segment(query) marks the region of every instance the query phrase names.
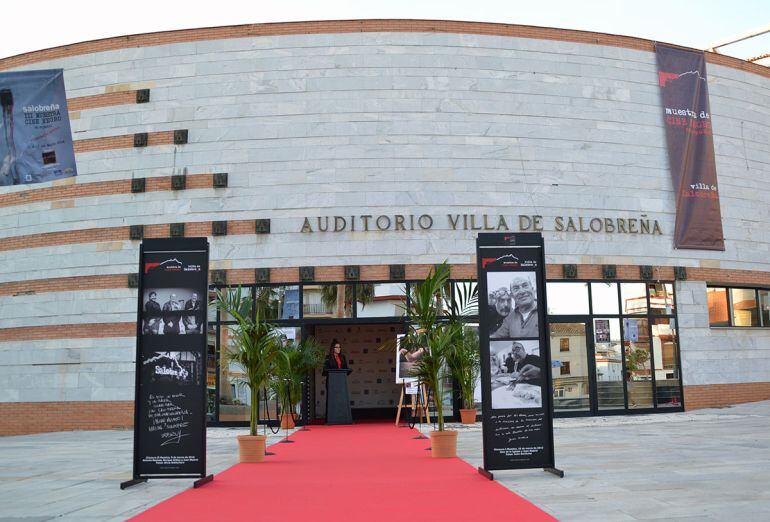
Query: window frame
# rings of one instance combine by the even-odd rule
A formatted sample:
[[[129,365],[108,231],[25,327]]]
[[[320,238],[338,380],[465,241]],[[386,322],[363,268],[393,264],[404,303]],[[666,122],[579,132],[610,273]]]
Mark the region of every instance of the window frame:
[[[707,296],[708,294],[708,289],[724,289],[726,293],[727,307],[727,313],[728,325],[712,325],[709,317],[709,329],[761,329],[770,328],[770,324],[764,324],[764,319],[762,314],[761,303],[759,297],[760,290],[770,291],[770,287],[764,286],[758,286],[733,284],[707,283]],[[754,294],[754,301],[756,305],[759,325],[750,326],[742,326],[734,324],[734,314],[732,290],[752,290]]]

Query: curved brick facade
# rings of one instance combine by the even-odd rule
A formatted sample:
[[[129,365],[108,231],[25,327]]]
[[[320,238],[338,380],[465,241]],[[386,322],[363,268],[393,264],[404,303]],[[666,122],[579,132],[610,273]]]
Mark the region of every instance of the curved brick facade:
[[[770,216],[764,181],[770,172],[770,75],[766,68],[719,55],[708,54],[709,85],[726,252],[675,250],[672,244],[674,208],[652,41],[610,35],[508,25],[422,21],[351,21],[228,27],[141,35],[83,43],[0,60],[0,70],[64,68],[79,175],[60,183],[0,188],[0,374],[0,417],[36,414],[56,402],[72,404],[94,401],[106,416],[100,426],[125,425],[125,402],[133,398],[135,291],[127,287],[128,274],[135,271],[139,243],[130,239],[130,225],[144,225],[144,237],[167,237],[170,223],[186,223],[185,234],[210,236],[213,269],[226,269],[229,283],[253,283],[255,267],[272,267],[272,281],[298,281],[297,266],[316,266],[317,280],[341,281],[344,265],[362,265],[362,279],[387,279],[387,264],[407,264],[407,278],[417,277],[434,263],[449,259],[456,277],[473,277],[474,230],[464,230],[462,215],[505,217],[511,229],[518,228],[519,215],[543,216],[550,278],[561,278],[561,264],[578,264],[579,277],[601,279],[601,264],[617,264],[620,279],[638,279],[639,265],[654,265],[659,278],[673,280],[673,266],[688,267],[688,279],[677,283],[683,379],[688,407],[726,403],[716,385],[744,383],[731,389],[729,403],[769,397],[770,329],[714,330],[708,327],[706,283],[769,285]],[[434,219],[430,230],[361,229],[351,231],[350,216],[423,216]],[[601,232],[554,231],[556,218],[601,218]],[[661,233],[619,233],[618,219],[657,222]],[[317,217],[346,217],[344,232],[319,232]],[[0,434],[28,430],[29,422],[1,423]],[[271,219],[271,234],[255,234],[255,219]],[[214,221],[228,221],[228,236],[211,236]],[[171,176],[187,173],[185,190],[172,190]],[[147,132],[148,147],[134,148],[133,134]],[[214,188],[214,173],[228,173],[228,187]],[[132,193],[131,178],[146,178],[144,193]],[[174,130],[188,130],[187,143],[174,145]],[[140,89],[150,89],[150,103],[135,103]],[[108,419],[110,402],[115,401],[115,421]],[[52,422],[40,429],[72,428]],[[301,232],[307,216],[313,232]]]

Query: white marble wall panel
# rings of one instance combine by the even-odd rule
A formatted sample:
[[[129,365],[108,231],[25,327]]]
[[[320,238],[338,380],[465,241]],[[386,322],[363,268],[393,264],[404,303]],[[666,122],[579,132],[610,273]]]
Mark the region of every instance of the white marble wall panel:
[[[708,306],[705,282],[688,281],[677,283],[677,297],[683,380],[685,385],[720,384],[751,382],[767,382],[770,377],[770,328],[710,328],[708,320]]]
[[[4,384],[0,391],[0,402],[80,401],[101,400],[132,400],[134,392],[134,363],[136,346],[134,337],[86,339],[60,339],[40,341],[30,341],[0,342],[0,378]]]
[[[136,306],[136,289],[120,288],[111,289],[65,292],[47,292],[36,294],[4,295],[0,297],[0,328],[31,327],[38,326],[95,323],[129,322],[136,321]]]

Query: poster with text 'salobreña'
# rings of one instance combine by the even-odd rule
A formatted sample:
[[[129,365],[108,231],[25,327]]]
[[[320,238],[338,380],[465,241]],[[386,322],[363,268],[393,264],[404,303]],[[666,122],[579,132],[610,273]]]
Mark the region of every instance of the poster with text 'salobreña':
[[[198,476],[205,474],[206,362],[207,333],[206,328],[206,306],[208,290],[208,244],[204,237],[183,239],[147,240],[142,244],[137,347],[137,377],[134,464],[135,476],[191,475]]]
[[[477,267],[479,290],[479,329],[481,360],[481,393],[482,397],[484,470],[554,468],[550,358],[550,352],[546,330],[546,314],[543,239],[540,233],[490,233],[479,235],[477,242]]]
[[[0,122],[0,186],[38,183],[76,176],[76,166],[62,69],[0,73],[0,107],[2,111]]]

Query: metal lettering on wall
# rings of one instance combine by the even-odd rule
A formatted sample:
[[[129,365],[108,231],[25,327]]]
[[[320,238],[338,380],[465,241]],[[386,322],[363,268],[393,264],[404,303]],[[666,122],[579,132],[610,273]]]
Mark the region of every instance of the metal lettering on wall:
[[[365,215],[305,217],[300,232],[305,233],[330,232],[409,231],[422,231],[441,228],[442,221],[446,229],[489,232],[504,231],[538,232],[549,231],[557,232],[656,235],[663,235],[660,223],[655,219],[650,219],[643,215],[635,217],[556,216],[547,221],[542,215],[532,215],[448,214],[441,216],[406,214],[395,214],[391,215]]]

